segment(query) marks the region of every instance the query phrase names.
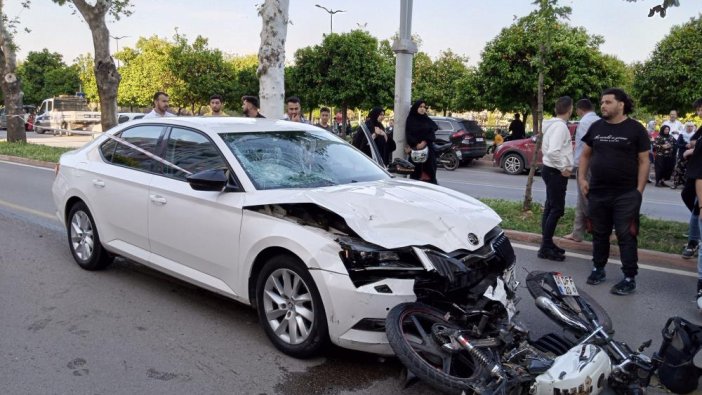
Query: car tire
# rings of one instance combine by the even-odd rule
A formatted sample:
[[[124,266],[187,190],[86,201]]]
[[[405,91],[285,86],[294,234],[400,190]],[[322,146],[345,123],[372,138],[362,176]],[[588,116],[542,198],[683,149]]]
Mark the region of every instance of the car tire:
[[[35,125],[34,128],[34,132],[38,134],[44,134],[46,130],[41,127]]]
[[[511,153],[506,155],[502,161],[502,167],[505,172],[512,175],[517,175],[522,174],[525,170],[525,166],[523,158],[519,154]]]
[[[67,233],[70,250],[77,264],[83,269],[92,271],[104,269],[112,262],[113,258],[103,247],[101,243],[95,222],[87,206],[82,202],[78,202],[72,206],[67,217]]]
[[[298,358],[307,358],[317,355],[328,343],[329,338],[327,320],[323,304],[318,290],[307,268],[297,259],[289,255],[279,255],[271,258],[264,265],[257,279],[256,286],[256,305],[260,321],[266,334],[277,349],[288,355]]]
[[[474,159],[472,158],[469,158],[461,160],[461,164],[462,166],[466,166],[471,165]]]

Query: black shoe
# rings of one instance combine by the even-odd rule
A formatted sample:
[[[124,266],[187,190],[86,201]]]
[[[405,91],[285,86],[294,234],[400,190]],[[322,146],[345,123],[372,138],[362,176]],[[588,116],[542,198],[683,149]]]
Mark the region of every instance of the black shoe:
[[[588,277],[586,283],[592,285],[596,285],[602,283],[606,278],[606,274],[604,268],[593,268],[590,275]]]
[[[554,245],[552,248],[554,251],[560,255],[565,255],[565,250],[559,247]]]
[[[563,261],[565,260],[565,256],[561,254],[560,254],[555,250],[551,248],[542,248],[538,251],[537,256],[542,259],[546,259],[554,261]]]
[[[610,291],[612,294],[621,295],[627,295],[633,293],[636,289],[636,283],[634,279],[629,277],[626,277],[613,286]]]
[[[698,243],[693,242],[691,241],[685,246],[681,255],[683,259],[690,259],[697,255],[698,253],[699,247]]]

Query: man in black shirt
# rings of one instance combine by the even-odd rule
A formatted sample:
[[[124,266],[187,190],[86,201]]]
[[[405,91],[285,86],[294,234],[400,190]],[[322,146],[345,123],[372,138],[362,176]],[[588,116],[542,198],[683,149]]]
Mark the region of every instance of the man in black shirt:
[[[594,267],[586,282],[593,285],[603,282],[606,276],[604,268],[609,258],[609,236],[614,225],[620,251],[624,279],[612,287],[611,292],[618,295],[628,295],[636,290],[635,277],[638,273],[637,238],[642,195],[648,176],[650,163],[648,157],[650,142],[646,129],[638,122],[626,116],[633,110],[633,102],[623,90],[611,87],[603,92],[601,98],[601,111],[602,119],[593,123],[582,140],[585,144],[581,155],[578,182],[583,194],[588,200],[588,215],[592,225],[593,241],[593,259]],[[589,182],[585,176],[589,169],[590,175]]]
[[[511,132],[507,140],[517,140],[526,138],[525,129],[524,123],[520,119],[519,113],[514,113],[514,120],[510,124],[508,130]]]
[[[686,178],[687,177],[686,183],[681,195],[683,200],[692,213],[689,231],[691,239],[693,235],[699,236],[699,231],[702,230],[702,217],[700,213],[702,206],[702,139],[702,127],[700,127],[690,139],[695,147],[689,149],[684,153],[684,157],[688,159]],[[698,272],[697,293],[696,293],[698,309],[702,310],[702,254],[699,254],[698,261]],[[694,101],[693,106],[698,116],[702,116],[702,98]],[[696,225],[697,229],[692,228]]]

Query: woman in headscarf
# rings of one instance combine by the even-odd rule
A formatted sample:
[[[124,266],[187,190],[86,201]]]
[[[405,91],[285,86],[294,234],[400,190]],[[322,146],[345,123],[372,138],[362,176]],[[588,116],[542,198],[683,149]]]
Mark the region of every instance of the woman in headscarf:
[[[384,109],[380,107],[374,107],[370,112],[364,124],[371,135],[380,155],[381,159],[385,159],[385,154],[388,138],[385,132],[385,128],[382,123],[384,116]],[[371,149],[363,131],[362,125],[359,125],[356,130],[354,135],[352,144],[357,148],[364,152],[368,156],[372,158]]]
[[[676,145],[676,141],[670,134],[670,127],[667,125],[662,125],[659,135],[654,142],[655,162],[656,186],[668,186],[664,181],[670,178],[675,164],[675,157],[674,148]]]
[[[428,117],[427,112],[427,106],[425,100],[421,99],[415,102],[410,109],[406,122],[406,136],[407,142],[412,150],[422,150],[428,147],[428,156],[425,162],[419,163],[415,163],[410,154],[410,159],[415,165],[415,169],[410,178],[437,184],[436,175],[436,168],[435,153],[433,150],[433,143],[435,140],[435,132],[438,128],[437,124]]]

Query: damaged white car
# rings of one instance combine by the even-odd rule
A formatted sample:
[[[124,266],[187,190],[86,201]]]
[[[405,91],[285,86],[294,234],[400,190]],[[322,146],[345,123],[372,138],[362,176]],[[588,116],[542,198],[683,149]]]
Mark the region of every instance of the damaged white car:
[[[384,330],[386,314],[396,305],[440,293],[463,292],[473,288],[479,295],[495,284],[495,276],[511,272],[514,260],[512,248],[498,225],[501,219],[489,208],[473,198],[439,186],[397,178],[348,143],[321,129],[301,123],[238,118],[166,118],[140,120],[117,126],[86,146],[62,155],[52,189],[59,219],[66,225],[69,247],[77,263],[87,271],[105,268],[115,256],[122,256],[257,308],[264,331],[279,350],[303,358],[318,353],[329,341],[342,347],[382,354],[392,354]]]

